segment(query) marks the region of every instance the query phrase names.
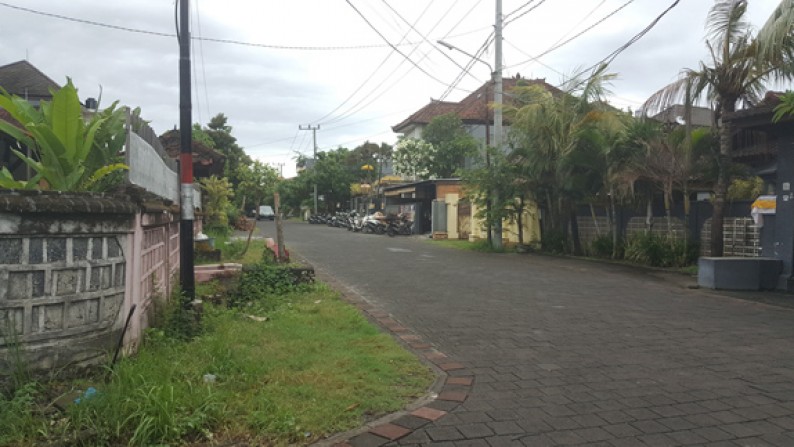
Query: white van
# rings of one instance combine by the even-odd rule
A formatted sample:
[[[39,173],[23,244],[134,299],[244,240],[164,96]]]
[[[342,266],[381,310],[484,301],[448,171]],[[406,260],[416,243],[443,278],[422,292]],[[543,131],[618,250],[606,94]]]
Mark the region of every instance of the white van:
[[[257,220],[275,220],[275,214],[271,206],[264,205],[259,207],[259,211],[256,216]]]

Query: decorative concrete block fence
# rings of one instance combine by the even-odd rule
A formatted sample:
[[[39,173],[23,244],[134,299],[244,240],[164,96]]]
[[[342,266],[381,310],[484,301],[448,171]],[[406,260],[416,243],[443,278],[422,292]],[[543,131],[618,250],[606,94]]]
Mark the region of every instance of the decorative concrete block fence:
[[[29,191],[0,191],[0,335],[0,376],[6,375],[12,369],[12,349],[22,353],[27,367],[34,371],[96,361],[111,349],[119,334],[123,322],[120,311],[124,305],[128,262],[127,252],[138,208],[127,196]]]

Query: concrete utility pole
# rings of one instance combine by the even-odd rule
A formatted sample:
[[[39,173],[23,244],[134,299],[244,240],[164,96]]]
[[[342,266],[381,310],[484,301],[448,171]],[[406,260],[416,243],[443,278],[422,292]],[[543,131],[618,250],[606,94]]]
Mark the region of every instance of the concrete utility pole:
[[[180,0],[179,21],[179,34],[178,39],[180,52],[179,65],[180,93],[180,179],[181,183],[180,200],[181,219],[180,224],[180,282],[182,294],[192,302],[195,298],[194,261],[194,242],[193,171],[192,148],[192,116],[190,62],[189,0]]]
[[[305,126],[299,125],[299,130],[311,130],[313,133],[313,161],[316,166],[317,158],[317,149],[316,130],[320,129],[320,125],[313,126],[309,124],[310,125]],[[314,184],[313,196],[314,214],[316,215],[318,212],[318,202],[317,185],[316,180]],[[314,164],[313,167],[314,170]]]
[[[503,96],[502,61],[502,29],[503,25],[502,4],[502,0],[496,0],[495,33],[495,60],[494,79],[495,83],[494,102],[494,146],[498,151],[503,151],[503,114],[502,110]],[[497,219],[494,225],[494,234],[492,238],[493,249],[502,249],[502,224],[501,219]],[[492,206],[499,207],[498,193],[494,190]]]

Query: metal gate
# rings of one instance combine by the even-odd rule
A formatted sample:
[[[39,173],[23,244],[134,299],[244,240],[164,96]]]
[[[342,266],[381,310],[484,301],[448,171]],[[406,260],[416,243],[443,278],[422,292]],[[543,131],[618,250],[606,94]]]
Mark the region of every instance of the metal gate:
[[[472,218],[471,213],[471,204],[469,200],[465,199],[458,202],[457,225],[458,234],[460,239],[468,239],[471,232],[471,222]]]

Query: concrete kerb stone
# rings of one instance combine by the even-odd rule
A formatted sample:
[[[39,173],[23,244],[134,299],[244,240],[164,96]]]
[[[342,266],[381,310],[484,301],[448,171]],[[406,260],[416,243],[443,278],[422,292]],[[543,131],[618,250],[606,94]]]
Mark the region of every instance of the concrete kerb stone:
[[[406,406],[404,410],[384,416],[354,430],[337,434],[313,444],[318,447],[377,447],[407,436],[424,425],[419,423],[422,419],[429,423],[442,418],[466,400],[474,380],[473,374],[466,374],[465,366],[452,360],[445,354],[437,350],[419,336],[394,319],[376,304],[370,302],[359,293],[335,279],[322,270],[315,268],[316,277],[342,294],[343,299],[360,310],[368,320],[390,334],[395,340],[412,353],[424,364],[434,371],[436,378],[425,396]],[[404,425],[400,425],[401,420],[413,421]],[[456,376],[449,376],[446,371],[454,371]],[[444,409],[432,408],[433,404]]]

